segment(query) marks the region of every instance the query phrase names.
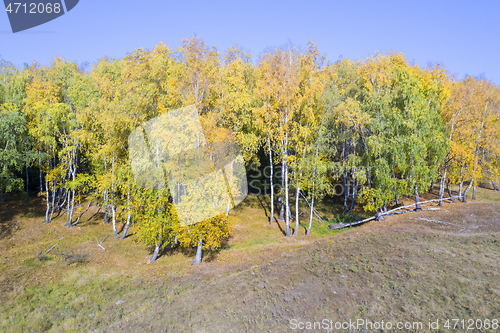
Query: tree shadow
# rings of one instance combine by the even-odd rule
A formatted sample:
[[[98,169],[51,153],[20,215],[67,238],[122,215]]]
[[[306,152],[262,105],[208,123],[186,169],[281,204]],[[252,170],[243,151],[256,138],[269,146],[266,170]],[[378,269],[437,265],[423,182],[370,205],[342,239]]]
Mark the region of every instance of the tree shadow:
[[[196,246],[192,247],[181,247],[178,245],[173,246],[169,244],[161,249],[159,252],[158,257],[159,258],[163,256],[170,256],[174,255],[178,253],[182,254],[188,258],[195,258],[197,249]],[[229,248],[229,238],[222,241],[220,247],[216,249],[207,249],[203,250],[202,262],[215,262],[217,258],[221,251]],[[153,245],[149,250],[151,255],[152,255],[155,249]]]
[[[221,246],[219,248],[212,250],[205,250],[204,256],[203,256],[202,260],[208,262],[214,262],[218,259],[217,258],[221,251],[229,248],[229,239],[230,238],[226,239],[221,242]]]
[[[275,222],[277,225],[281,233],[285,236],[286,236],[286,229],[283,229],[280,223],[281,222],[285,223],[285,221],[283,220],[278,220],[275,216],[274,218]]]
[[[136,234],[134,233],[132,233],[128,232],[124,239],[122,240],[124,240]],[[120,238],[121,240],[121,235],[123,228],[122,229],[119,233],[120,234]]]
[[[86,220],[81,223],[83,225],[96,225],[100,223],[100,221],[104,221],[104,212],[95,212],[90,218]],[[84,222],[86,223],[83,223]],[[123,227],[122,228],[123,230]]]
[[[6,200],[0,203],[0,239],[12,236],[13,232],[19,228],[19,218],[40,218],[43,223],[45,219],[45,212],[43,204],[44,200],[40,197],[28,196],[24,193],[20,194],[9,194]]]
[[[258,200],[260,205],[264,211],[267,219],[268,221],[270,217],[270,210],[268,214],[268,212],[266,208],[270,203],[268,205],[268,203],[265,199],[266,195],[262,200],[258,194],[257,196],[256,196]],[[280,221],[283,222],[285,221],[278,220],[274,215],[273,218],[274,222],[277,225],[281,233],[286,236],[286,231],[281,227],[280,222]],[[265,202],[265,206],[264,204]]]
[[[260,195],[256,195],[256,196],[258,200],[260,205],[264,211],[267,218],[269,219],[269,216],[270,212],[268,213],[266,206],[269,205],[267,204],[269,203],[265,202],[266,205],[264,205],[263,201],[265,201],[265,197],[263,200]]]

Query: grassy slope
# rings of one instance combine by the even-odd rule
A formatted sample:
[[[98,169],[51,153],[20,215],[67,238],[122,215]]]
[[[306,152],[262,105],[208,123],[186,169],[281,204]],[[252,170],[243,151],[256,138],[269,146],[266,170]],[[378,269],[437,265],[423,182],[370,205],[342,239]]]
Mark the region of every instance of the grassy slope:
[[[375,222],[333,234],[327,232],[327,224],[314,223],[314,236],[303,236],[304,228],[299,229],[300,237],[284,238],[279,228],[269,226],[262,204],[253,196],[234,212],[239,220],[232,237],[221,251],[207,254],[202,265],[190,267],[193,254],[189,251],[165,251],[156,264],[146,264],[149,253],[142,244],[135,243],[133,234],[124,241],[108,237],[103,244],[105,251],[97,247],[96,240],[110,234],[110,226],[103,225],[99,215],[88,221],[90,212],[81,225],[82,229],[63,227],[64,215],[49,225],[39,223],[43,220],[38,200],[3,203],[0,209],[1,232],[0,247],[0,331],[13,332],[40,331],[62,332],[73,331],[180,331],[236,332],[245,331],[288,331],[290,319],[309,321],[326,319],[340,321],[352,319],[423,321],[450,318],[500,318],[500,193],[479,188],[477,201],[466,204],[449,202],[441,210],[392,216],[381,222]],[[80,261],[66,264],[63,254],[82,256]],[[44,261],[36,259],[38,254],[57,244]],[[420,218],[443,221],[451,224],[424,221]],[[321,209],[328,216],[328,202]]]

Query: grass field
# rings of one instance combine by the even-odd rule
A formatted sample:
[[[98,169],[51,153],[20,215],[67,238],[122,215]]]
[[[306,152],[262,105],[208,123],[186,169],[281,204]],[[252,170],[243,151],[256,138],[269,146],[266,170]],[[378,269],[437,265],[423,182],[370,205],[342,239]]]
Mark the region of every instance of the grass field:
[[[423,328],[403,331],[427,331],[428,322],[439,320],[439,332],[460,332],[443,327],[447,319],[463,319],[500,320],[500,192],[478,188],[477,201],[445,203],[440,210],[427,210],[392,216],[354,228],[330,232],[327,223],[314,222],[312,235],[305,236],[306,217],[297,237],[284,238],[281,227],[269,226],[264,197],[249,197],[233,211],[238,221],[231,237],[220,251],[205,254],[202,265],[190,266],[195,250],[165,250],[154,264],[146,264],[152,250],[136,242],[133,228],[124,241],[109,236],[98,248],[97,242],[112,234],[111,227],[102,223],[102,215],[89,211],[80,224],[81,229],[64,227],[65,215],[47,225],[43,223],[43,205],[37,197],[0,203],[0,332],[293,332],[291,322],[369,320],[373,322],[423,322]],[[318,208],[328,218],[339,216],[338,207],[327,201]],[[367,214],[356,210],[354,216],[363,217]],[[58,243],[48,254],[41,255]]]

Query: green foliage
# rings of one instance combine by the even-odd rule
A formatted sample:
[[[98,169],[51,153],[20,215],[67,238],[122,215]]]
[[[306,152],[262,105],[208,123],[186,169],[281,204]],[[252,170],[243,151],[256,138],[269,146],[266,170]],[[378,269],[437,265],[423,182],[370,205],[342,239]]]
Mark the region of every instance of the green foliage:
[[[432,181],[445,176],[453,183],[486,181],[500,175],[500,89],[491,83],[470,77],[453,83],[441,67],[423,69],[409,64],[402,54],[378,55],[356,62],[344,59],[323,67],[324,60],[315,44],[310,42],[304,52],[292,45],[275,48],[261,56],[257,67],[252,64],[250,55],[235,47],[230,48],[223,56],[197,36],[192,36],[175,49],[160,43],[150,50],[137,49],[121,60],[105,58],[99,60],[88,74],[80,70],[76,64],[57,57],[49,66],[31,65],[20,71],[8,62],[0,62],[0,194],[22,190],[24,174],[42,173],[42,191],[46,198],[47,209],[46,220],[58,200],[67,195],[70,209],[87,197],[114,214],[114,221],[124,222],[130,216],[140,240],[148,245],[173,244],[176,237],[181,246],[194,246],[201,239],[205,248],[218,248],[229,235],[233,221],[228,214],[219,215],[187,227],[180,224],[169,192],[163,189],[149,190],[138,188],[131,171],[128,136],[139,126],[175,109],[194,104],[209,146],[221,142],[239,145],[246,165],[270,165],[260,160],[264,156],[272,157],[273,167],[283,166],[274,175],[275,192],[288,211],[291,198],[312,200],[335,194],[338,182],[343,184],[344,212],[350,211],[357,202],[370,211],[381,209],[403,195],[412,195],[427,189]],[[208,184],[203,190],[216,192],[216,182]],[[159,161],[170,170],[176,161]],[[201,200],[204,194],[199,190],[194,196]],[[191,202],[193,210],[204,209]],[[180,173],[195,172],[187,168]]]
[[[23,179],[18,177],[17,173],[32,163],[35,157],[35,153],[32,149],[32,139],[28,135],[28,130],[25,117],[19,109],[13,104],[4,104],[0,106],[0,193],[19,191],[23,190]]]
[[[131,208],[134,219],[136,222],[137,233],[139,241],[151,246],[154,246],[161,242],[164,247],[169,244],[173,244],[175,237],[173,233],[173,229],[178,222],[171,203],[169,201],[168,190],[151,190],[139,188],[134,188],[133,191]]]

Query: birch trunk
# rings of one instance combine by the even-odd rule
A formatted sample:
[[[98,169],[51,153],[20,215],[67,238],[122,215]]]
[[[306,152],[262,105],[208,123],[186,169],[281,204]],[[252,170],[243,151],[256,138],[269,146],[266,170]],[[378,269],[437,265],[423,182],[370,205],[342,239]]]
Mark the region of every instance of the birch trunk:
[[[45,178],[46,182],[46,207],[45,222],[46,224],[50,223],[49,214],[50,209],[49,196],[50,190],[49,192],[48,179],[48,171],[47,169],[46,180]],[[47,166],[48,168],[48,165]]]
[[[270,157],[270,187],[271,185],[270,192],[270,199],[271,203],[270,210],[270,224],[274,226],[273,224],[274,214],[274,193],[273,172],[273,164],[272,153],[270,135],[268,137],[269,159]]]
[[[438,206],[441,207],[442,205],[444,194],[445,187],[445,183],[447,172],[448,165],[449,159],[449,152],[448,152],[445,159],[445,163],[443,169],[442,177],[440,181],[439,194],[439,199]]]
[[[358,193],[358,181],[357,181],[355,176],[356,172],[356,170],[357,169],[353,168],[353,190],[352,201],[348,212],[350,212],[354,207],[355,203],[357,199]],[[396,195],[397,197],[397,194]]]
[[[299,223],[299,206],[300,188],[302,175],[303,171],[301,169],[300,172],[298,183],[296,189],[295,212],[295,228],[293,236],[297,236],[298,235]]]
[[[116,238],[118,235],[116,224],[116,214],[115,195],[115,181],[114,177],[115,165],[115,153],[113,153],[112,164],[112,177],[111,181],[112,193],[112,201],[111,205],[112,217],[112,223],[113,233]]]
[[[416,206],[415,211],[422,211],[421,205],[420,203],[420,199],[417,186],[415,183],[415,196]]]
[[[193,265],[193,266],[201,263],[202,261],[202,240],[200,239],[197,244],[197,250],[195,259],[193,260],[191,265]]]
[[[148,259],[148,263],[150,263],[156,261],[157,258],[159,253],[160,248],[162,243],[160,242],[158,242],[155,248],[155,250],[153,254],[149,260]]]
[[[497,185],[495,181],[495,180],[492,179],[491,182],[493,189],[497,191],[500,191],[500,189]]]
[[[286,163],[285,164],[284,174],[285,184],[285,190],[284,188],[285,194],[285,213],[286,233],[286,237],[290,236],[290,208],[289,203],[288,174],[288,167]]]
[[[130,225],[131,219],[130,199],[130,188],[129,186],[127,193],[127,212],[128,210],[127,220],[124,229],[122,233],[121,240],[125,239],[127,233]]]
[[[39,154],[39,170],[40,186],[39,193],[42,193],[43,191],[43,184],[42,173],[41,162],[42,164],[41,159],[41,153],[40,149],[38,150]]]
[[[312,196],[310,210],[310,214],[309,225],[307,230],[306,235],[309,235],[310,232],[312,227],[312,220],[314,212],[315,189],[315,182],[316,170],[318,153],[319,149],[319,145],[317,145],[316,153],[315,157],[315,161],[313,169],[312,182]]]

